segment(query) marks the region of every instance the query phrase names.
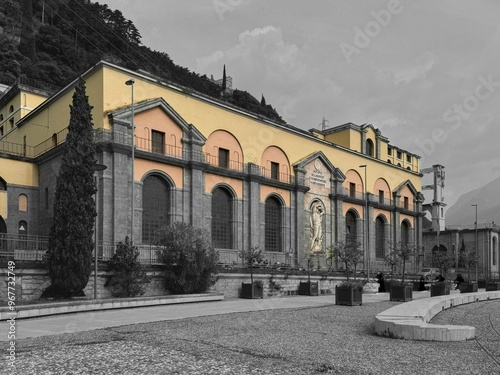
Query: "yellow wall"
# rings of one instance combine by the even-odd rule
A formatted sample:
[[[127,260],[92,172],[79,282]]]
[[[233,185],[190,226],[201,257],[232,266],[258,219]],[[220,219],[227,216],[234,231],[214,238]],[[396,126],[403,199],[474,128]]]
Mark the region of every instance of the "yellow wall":
[[[141,159],[135,159],[134,168],[134,181],[141,181],[147,173],[155,171],[159,171],[163,172],[169,176],[173,181],[175,185],[175,188],[183,188],[183,169],[180,167],[165,164]]]
[[[13,159],[0,158],[0,176],[5,180],[8,185],[10,184],[33,187],[38,187],[38,170],[37,166],[33,163],[15,160]]]
[[[261,202],[265,202],[266,199],[271,195],[276,195],[281,196],[286,206],[290,207],[290,197],[291,199],[290,191],[265,185],[261,185],[260,194],[260,198]]]
[[[7,196],[7,191],[0,191],[0,215],[3,219],[7,219],[8,215],[8,211],[7,208],[8,207],[7,200],[8,194]]]
[[[215,186],[219,184],[225,184],[231,187],[234,191],[237,199],[242,199],[243,195],[243,183],[241,180],[227,177],[220,176],[208,173],[205,176],[205,190],[207,193],[211,193]]]

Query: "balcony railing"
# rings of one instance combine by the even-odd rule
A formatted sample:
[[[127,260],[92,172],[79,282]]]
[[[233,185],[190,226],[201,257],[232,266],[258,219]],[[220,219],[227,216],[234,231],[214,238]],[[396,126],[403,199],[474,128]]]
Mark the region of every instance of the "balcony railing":
[[[32,146],[28,146],[23,144],[19,144],[5,141],[0,141],[0,153],[6,154],[9,155],[25,157],[33,157],[34,155],[34,149]]]
[[[290,184],[292,183],[292,177],[291,175],[287,173],[275,172],[273,170],[265,168],[266,167],[260,167],[260,175],[266,178],[285,183]]]
[[[245,165],[242,163],[238,161],[230,160],[224,160],[220,159],[217,155],[212,155],[208,153],[205,153],[205,160],[208,164],[225,169],[233,170],[237,171],[242,172],[245,170]]]

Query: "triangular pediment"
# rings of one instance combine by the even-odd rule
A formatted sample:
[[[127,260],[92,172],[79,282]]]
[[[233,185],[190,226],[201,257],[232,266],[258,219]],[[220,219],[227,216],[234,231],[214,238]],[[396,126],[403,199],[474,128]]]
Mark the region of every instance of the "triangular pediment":
[[[311,154],[301,159],[293,164],[294,169],[304,170],[309,165],[312,163],[316,163],[316,167],[318,167],[318,161],[323,164],[325,168],[329,171],[336,180],[344,181],[346,177],[339,168],[335,167],[324,154],[321,150]]]
[[[178,112],[173,109],[163,98],[156,98],[135,103],[133,107],[129,106],[118,109],[109,113],[108,116],[113,124],[117,123],[126,126],[130,129],[132,120],[132,110],[135,115],[154,109],[159,108],[177,124],[182,129],[184,141],[188,141],[194,143],[202,145],[206,142],[206,139],[200,131],[192,124],[186,122]]]
[[[417,190],[410,180],[406,180],[406,181],[402,183],[397,187],[393,190],[393,194],[396,195],[400,195],[401,191],[406,187],[408,187],[414,196],[417,196],[418,192]]]

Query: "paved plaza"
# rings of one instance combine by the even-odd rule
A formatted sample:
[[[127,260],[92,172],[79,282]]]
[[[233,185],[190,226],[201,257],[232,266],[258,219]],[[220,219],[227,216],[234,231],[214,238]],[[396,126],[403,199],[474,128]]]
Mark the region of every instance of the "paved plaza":
[[[377,336],[374,332],[374,315],[399,303],[388,301],[388,294],[363,295],[364,305],[351,307],[334,305],[334,296],[304,297],[287,297],[258,300],[237,299],[225,301],[103,311],[18,320],[16,324],[16,365],[18,374],[353,374],[498,374],[500,370],[500,301],[479,302],[454,308],[438,314],[432,323],[470,325],[477,328],[477,340],[451,343],[397,340]],[[0,324],[4,346],[6,321]],[[415,298],[427,297],[429,292],[416,292]]]

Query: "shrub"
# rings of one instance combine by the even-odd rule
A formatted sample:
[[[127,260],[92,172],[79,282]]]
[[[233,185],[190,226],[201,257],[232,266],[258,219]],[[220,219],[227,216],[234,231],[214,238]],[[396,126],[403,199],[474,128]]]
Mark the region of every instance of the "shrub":
[[[165,288],[173,294],[180,294],[199,293],[206,292],[216,281],[218,254],[213,248],[210,236],[208,232],[200,229],[194,228],[190,225],[178,222],[161,230],[160,231],[157,243],[161,248],[158,252],[159,261],[163,264]]]
[[[356,289],[362,291],[364,286],[365,285],[361,282],[355,281],[344,281],[339,284],[339,287],[351,287],[354,289]]]
[[[111,292],[114,297],[132,297],[144,294],[144,284],[150,283],[150,279],[147,277],[138,260],[139,252],[129,241],[127,236],[124,243],[119,241],[115,253],[108,263],[113,273],[106,282],[105,286],[109,286],[112,290]]]

